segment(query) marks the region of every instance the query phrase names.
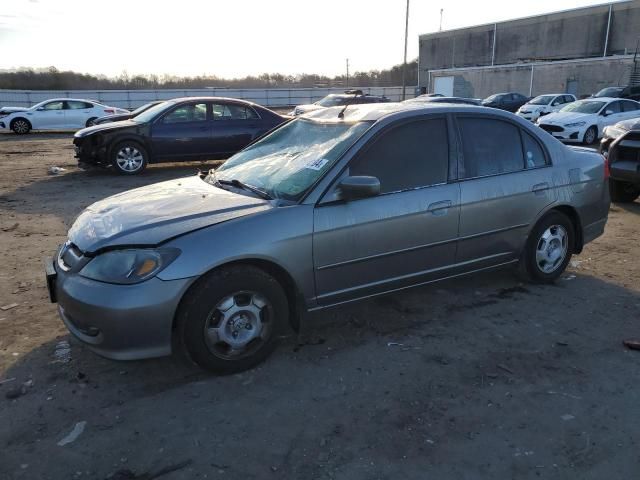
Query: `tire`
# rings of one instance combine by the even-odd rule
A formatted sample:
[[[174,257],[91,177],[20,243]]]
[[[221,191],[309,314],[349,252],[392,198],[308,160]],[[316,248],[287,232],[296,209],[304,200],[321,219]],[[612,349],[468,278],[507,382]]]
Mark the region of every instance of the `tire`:
[[[27,134],[31,131],[32,127],[31,123],[26,119],[19,117],[11,121],[10,127],[13,132],[20,135]]]
[[[124,175],[133,175],[141,173],[146,167],[148,163],[148,154],[145,148],[138,142],[128,140],[118,143],[111,151],[111,163],[117,172]]]
[[[635,201],[640,195],[640,187],[627,182],[625,182],[609,179],[609,184],[611,200],[617,203],[629,203]]]
[[[537,283],[553,283],[560,277],[565,270],[571,258],[575,243],[575,230],[572,222],[564,213],[553,211],[543,217],[532,230],[528,238],[520,260],[519,270],[527,280]]]
[[[98,118],[96,117],[92,117],[88,119],[85,125],[87,127],[93,126],[94,124],[93,122]]]
[[[598,131],[596,127],[594,126],[590,126],[585,132],[582,143],[586,145],[590,145],[594,143],[597,139],[598,135]]]
[[[222,375],[237,373],[252,368],[266,359],[276,347],[278,338],[288,325],[289,313],[287,298],[280,284],[263,270],[250,266],[235,266],[211,272],[198,281],[187,293],[182,301],[177,314],[177,341],[189,358],[203,369]]]

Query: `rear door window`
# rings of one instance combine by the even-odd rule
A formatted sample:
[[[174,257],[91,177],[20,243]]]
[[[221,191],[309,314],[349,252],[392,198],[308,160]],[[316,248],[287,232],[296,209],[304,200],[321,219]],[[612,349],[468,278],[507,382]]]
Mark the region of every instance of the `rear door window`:
[[[219,104],[217,103],[212,105],[213,120],[254,120],[259,118],[256,112],[251,107],[235,104]]]
[[[88,109],[93,108],[93,105],[86,102],[78,101],[67,101],[67,108],[73,110],[84,109]]]
[[[630,101],[623,101],[619,103],[621,103],[623,112],[628,112],[635,111],[640,109],[640,104]]]
[[[490,118],[470,117],[458,117],[458,123],[462,139],[463,161],[463,170],[461,174],[461,178],[472,178],[513,172],[523,170],[525,165],[523,154],[523,149],[519,127],[505,121]]]
[[[349,166],[349,174],[353,176],[373,176],[379,179],[381,186],[381,193],[389,193],[438,184],[447,183],[449,151],[447,127],[445,118],[414,121],[393,127],[372,141]]]

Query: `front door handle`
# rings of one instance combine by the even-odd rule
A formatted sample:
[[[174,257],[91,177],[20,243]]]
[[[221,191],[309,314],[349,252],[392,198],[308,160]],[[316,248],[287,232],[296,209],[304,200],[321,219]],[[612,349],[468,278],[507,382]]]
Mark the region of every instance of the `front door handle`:
[[[444,200],[446,201],[441,201],[432,203],[428,205],[427,211],[437,216],[441,216],[446,215],[448,210],[452,205],[452,201],[448,200]]]
[[[532,188],[532,192],[536,194],[543,194],[544,192],[545,191],[549,189],[549,184],[545,182],[534,185]]]

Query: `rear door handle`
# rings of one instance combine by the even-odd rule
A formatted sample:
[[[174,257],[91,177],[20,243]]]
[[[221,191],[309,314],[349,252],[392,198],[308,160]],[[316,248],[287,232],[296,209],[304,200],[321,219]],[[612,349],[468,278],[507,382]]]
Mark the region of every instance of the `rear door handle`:
[[[441,201],[432,203],[428,205],[427,211],[437,216],[442,216],[447,214],[447,210],[452,206],[452,201],[448,200],[444,200],[446,201]]]
[[[540,183],[535,185],[532,187],[532,191],[536,194],[541,194],[545,191],[549,189],[549,184],[545,182],[544,183]]]

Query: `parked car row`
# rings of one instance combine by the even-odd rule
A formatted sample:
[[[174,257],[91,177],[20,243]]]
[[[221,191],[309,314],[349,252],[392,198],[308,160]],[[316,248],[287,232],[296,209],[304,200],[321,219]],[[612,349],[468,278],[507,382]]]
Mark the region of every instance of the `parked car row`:
[[[106,115],[123,114],[130,114],[127,110],[121,108],[108,106],[92,100],[68,98],[58,98],[41,102],[29,108],[11,107],[4,107],[0,112],[0,130],[10,130],[17,134],[28,134],[32,129],[43,130],[66,130],[83,128],[90,125],[97,119]]]

